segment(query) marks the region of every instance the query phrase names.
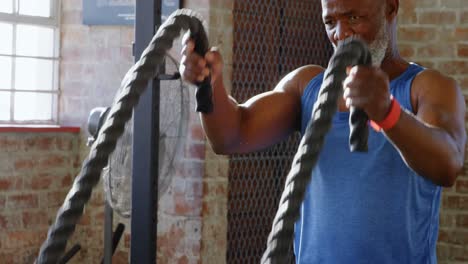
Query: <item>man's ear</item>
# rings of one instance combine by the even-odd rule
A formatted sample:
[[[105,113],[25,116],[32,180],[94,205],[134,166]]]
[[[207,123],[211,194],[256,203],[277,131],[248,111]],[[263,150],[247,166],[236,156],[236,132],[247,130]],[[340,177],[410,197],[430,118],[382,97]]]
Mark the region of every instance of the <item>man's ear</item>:
[[[399,8],[399,0],[386,0],[386,17],[390,20],[391,20],[397,16]]]

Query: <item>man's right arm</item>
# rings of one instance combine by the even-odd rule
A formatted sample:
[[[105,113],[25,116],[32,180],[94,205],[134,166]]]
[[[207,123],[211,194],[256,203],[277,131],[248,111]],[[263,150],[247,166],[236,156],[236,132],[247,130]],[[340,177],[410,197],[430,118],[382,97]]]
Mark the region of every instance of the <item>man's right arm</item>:
[[[184,56],[182,60],[181,72],[184,79],[193,83],[202,80],[211,73],[213,96],[213,112],[207,114],[203,113],[200,114],[203,127],[209,141],[214,151],[218,154],[246,153],[263,149],[284,139],[291,133],[299,128],[300,124],[302,91],[313,77],[324,70],[318,66],[305,66],[294,71],[285,76],[273,90],[255,96],[244,103],[240,104],[227,93],[222,79],[222,60],[220,54],[215,51],[208,52],[204,58],[193,53],[193,42],[188,41],[184,48]],[[208,64],[211,71],[207,70]]]

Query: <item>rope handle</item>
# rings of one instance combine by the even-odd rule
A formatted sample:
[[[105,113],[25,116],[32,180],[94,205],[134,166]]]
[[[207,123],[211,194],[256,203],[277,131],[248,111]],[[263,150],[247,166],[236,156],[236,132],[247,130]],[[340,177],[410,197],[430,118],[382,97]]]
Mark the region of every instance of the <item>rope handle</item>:
[[[196,109],[197,112],[207,113],[211,113],[213,110],[212,92],[211,81],[211,76],[207,76],[202,82],[196,83],[197,87],[195,94],[197,104]],[[208,51],[209,47],[209,43],[206,34],[191,34],[191,38],[194,39],[195,43],[194,51],[203,57]]]

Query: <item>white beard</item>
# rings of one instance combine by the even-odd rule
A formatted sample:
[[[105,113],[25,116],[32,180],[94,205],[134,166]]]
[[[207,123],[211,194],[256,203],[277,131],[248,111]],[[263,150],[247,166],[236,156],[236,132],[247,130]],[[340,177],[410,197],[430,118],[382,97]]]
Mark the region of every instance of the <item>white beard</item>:
[[[372,60],[372,65],[375,66],[379,67],[383,61],[385,57],[388,44],[389,37],[387,34],[387,23],[385,19],[383,17],[381,25],[378,31],[374,41],[368,45],[369,50],[371,54]],[[332,44],[335,51],[336,51],[337,46],[333,43]]]
[[[380,66],[383,61],[385,57],[388,46],[388,43],[389,37],[387,33],[387,24],[385,19],[383,19],[382,24],[376,36],[375,40],[371,43],[370,43],[368,47],[372,57],[372,65],[375,66]]]

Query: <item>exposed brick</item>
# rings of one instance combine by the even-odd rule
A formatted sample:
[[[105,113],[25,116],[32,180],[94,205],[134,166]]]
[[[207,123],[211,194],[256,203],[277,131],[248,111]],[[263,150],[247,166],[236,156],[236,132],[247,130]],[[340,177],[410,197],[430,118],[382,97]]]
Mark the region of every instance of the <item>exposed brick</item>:
[[[125,60],[131,60],[129,59],[133,58],[133,50],[131,46],[122,46],[124,47],[120,47],[120,56]]]
[[[90,225],[91,223],[91,218],[89,214],[85,214],[80,218],[79,223],[79,225],[86,226]]]
[[[49,225],[47,214],[45,211],[26,211],[22,213],[22,218],[24,226],[27,229],[34,229],[38,227],[48,227]]]
[[[439,67],[443,73],[450,75],[464,74],[464,73],[468,72],[468,61],[443,61],[439,63]]]
[[[456,189],[457,193],[467,194],[468,192],[468,180],[460,179],[458,179],[456,183]]]
[[[31,189],[34,190],[45,190],[50,188],[52,184],[58,180],[59,179],[52,177],[54,176],[36,176],[31,179]]]
[[[42,134],[35,136],[31,136],[24,139],[22,144],[24,152],[31,152],[52,151],[56,149],[56,141],[57,137],[56,134],[46,133],[42,133]]]
[[[199,178],[199,176],[204,174],[203,173],[205,168],[205,164],[203,161],[191,160],[181,160],[176,166],[176,175],[181,176],[186,178],[188,177],[192,177]]]
[[[89,202],[89,205],[96,206],[96,207],[105,205],[104,204],[104,197],[102,192],[94,192]]]
[[[160,263],[171,263],[171,259],[175,254],[178,248],[183,245],[185,234],[183,227],[174,223],[170,228],[170,229],[162,234],[158,234],[158,250],[159,252],[157,262]]]
[[[126,248],[130,248],[131,237],[130,234],[126,233],[125,235],[124,233],[124,245]]]
[[[443,242],[447,243],[450,242],[450,234],[448,230],[444,228],[440,228],[439,231],[438,242]]]
[[[445,8],[454,8],[459,9],[465,7],[466,3],[466,1],[464,0],[444,0],[440,1],[440,7]]]
[[[186,241],[186,249],[187,255],[192,256],[198,256],[200,255],[201,245],[201,241],[198,239],[194,240],[190,239],[191,240]]]
[[[426,0],[422,1],[416,0],[408,0],[409,3],[413,2],[412,6],[416,7],[417,8],[432,8],[441,6],[439,0]],[[405,0],[404,2],[406,2]]]
[[[466,44],[460,43],[459,45],[458,43],[457,53],[459,57],[468,57],[468,44]]]
[[[29,170],[33,169],[36,163],[35,160],[31,159],[19,159],[15,161],[14,164],[15,169],[19,171],[24,170]]]
[[[448,209],[457,210],[468,210],[468,197],[459,196],[449,195],[451,196],[444,197],[443,204],[444,208]]]
[[[82,12],[80,11],[74,10],[71,10],[67,11],[63,11],[62,13],[61,20],[61,24],[63,25],[67,25],[80,24],[82,21]]]
[[[103,234],[102,224],[99,224],[99,227],[94,225],[88,226],[82,228],[81,231],[84,236],[84,242],[88,243],[92,243],[96,245],[102,245],[103,243],[103,238],[102,234]]]
[[[192,199],[202,198],[203,194],[203,183],[200,181],[189,181],[187,185],[186,194],[186,196]]]
[[[84,45],[82,44],[88,45],[87,41],[89,38],[89,28],[85,27],[79,27],[72,25],[70,26],[63,26],[61,30],[61,38],[64,39],[68,39],[70,43],[75,43],[75,45]]]
[[[462,215],[458,215],[456,219],[456,223],[457,227],[466,228],[468,229],[468,214],[464,214]]]
[[[54,191],[46,194],[46,200],[44,201],[48,208],[54,208],[62,205],[67,193],[67,191]]]
[[[466,263],[468,260],[468,248],[466,248],[466,246],[461,245],[459,246],[451,246],[450,249],[450,259],[452,259],[455,261],[452,263]],[[454,262],[456,261],[461,261],[459,262]]]
[[[460,13],[460,20],[461,24],[468,24],[468,10],[462,10]]]
[[[448,245],[439,243],[438,245],[437,243],[437,253],[438,259],[445,259],[449,258],[450,254],[450,249]]]
[[[186,146],[186,151],[185,155],[187,158],[199,160],[203,160],[205,156],[205,152],[206,148],[204,143],[196,143],[192,142]]]
[[[427,57],[432,58],[436,57],[441,58],[439,57],[445,58],[450,57],[448,58],[452,58],[456,55],[454,53],[455,48],[451,47],[445,43],[443,44],[435,44],[425,45],[417,49],[417,53],[418,57]]]
[[[419,42],[430,41],[434,41],[435,39],[436,34],[437,30],[435,27],[430,28],[416,27],[401,27],[398,32],[398,39],[402,41],[415,41]]]
[[[187,256],[184,256],[180,257],[177,261],[178,264],[188,264],[189,262],[189,260]]]
[[[6,198],[5,196],[0,194],[0,210],[3,210],[5,208],[6,202]]]
[[[0,259],[5,263],[14,263],[17,261],[15,260],[18,256],[18,252],[14,250],[10,250],[6,251],[6,249],[4,252],[0,252]],[[1,247],[3,248],[7,247],[5,246]]]
[[[451,227],[455,226],[456,218],[456,216],[452,214],[448,214],[441,212],[440,217],[440,227]]]
[[[451,233],[451,242],[457,245],[467,245],[468,243],[468,231],[464,230],[458,230]]]
[[[102,211],[99,212],[93,217],[95,225],[97,223],[104,223],[105,217],[105,213]]]
[[[71,138],[66,137],[61,137],[56,139],[57,149],[63,151],[69,151],[73,150],[74,143],[78,140],[75,137]]]
[[[38,196],[35,194],[23,194],[19,195],[11,195],[7,197],[7,208],[12,209],[18,210],[19,209],[28,209],[37,208],[38,206]]]
[[[399,47],[400,55],[405,58],[409,58],[415,55],[416,53],[415,49],[416,50],[413,46],[414,45],[406,44],[399,44]]]
[[[419,24],[427,24],[431,25],[446,24],[454,24],[456,21],[456,12],[454,11],[443,11],[439,10],[435,11],[433,10],[429,11],[427,10],[423,10],[425,11],[421,11],[418,15],[418,20]]]
[[[227,195],[228,191],[227,192],[227,187],[226,183],[222,182],[212,181],[211,182],[205,181],[204,184],[203,188],[203,192],[206,194],[204,195],[216,197],[217,196],[223,196]]]
[[[205,133],[201,125],[199,125],[193,124],[190,128],[190,136],[191,140],[196,141],[201,141],[205,140]]]
[[[175,214],[182,216],[198,216],[201,210],[201,199],[189,199],[186,195],[182,193],[174,193],[173,197],[175,206],[174,211]]]
[[[415,9],[401,9],[401,11],[399,14],[398,19],[399,23],[404,24],[412,24],[417,23],[417,13],[413,10]],[[405,2],[407,2],[406,0]]]
[[[12,177],[0,178],[0,191],[4,191],[21,190],[22,188],[22,178],[14,176]]]
[[[112,263],[115,264],[125,264],[129,263],[128,252],[118,251],[112,256]]]
[[[72,185],[73,179],[71,175],[69,173],[68,175],[64,176],[61,181],[61,187],[70,187]]]
[[[47,169],[60,167],[65,165],[65,161],[66,162],[63,156],[64,155],[60,155],[50,154],[52,155],[48,155],[40,159],[39,169]]]
[[[82,7],[83,0],[63,0],[62,3],[62,9],[65,10],[77,10],[81,11]]]
[[[2,151],[9,152],[15,151],[20,149],[22,145],[22,141],[16,138],[4,137],[0,137],[0,148]]]
[[[468,27],[457,27],[455,30],[455,37],[459,39],[464,40],[468,39]]]
[[[6,239],[7,239],[7,243],[5,243],[7,249],[10,248],[23,248],[37,246],[43,240],[44,236],[41,232],[26,230],[28,231],[13,231],[8,233]]]
[[[21,215],[17,213],[9,213],[1,214],[0,212],[0,230],[15,230],[19,229],[23,227],[22,222]]]

